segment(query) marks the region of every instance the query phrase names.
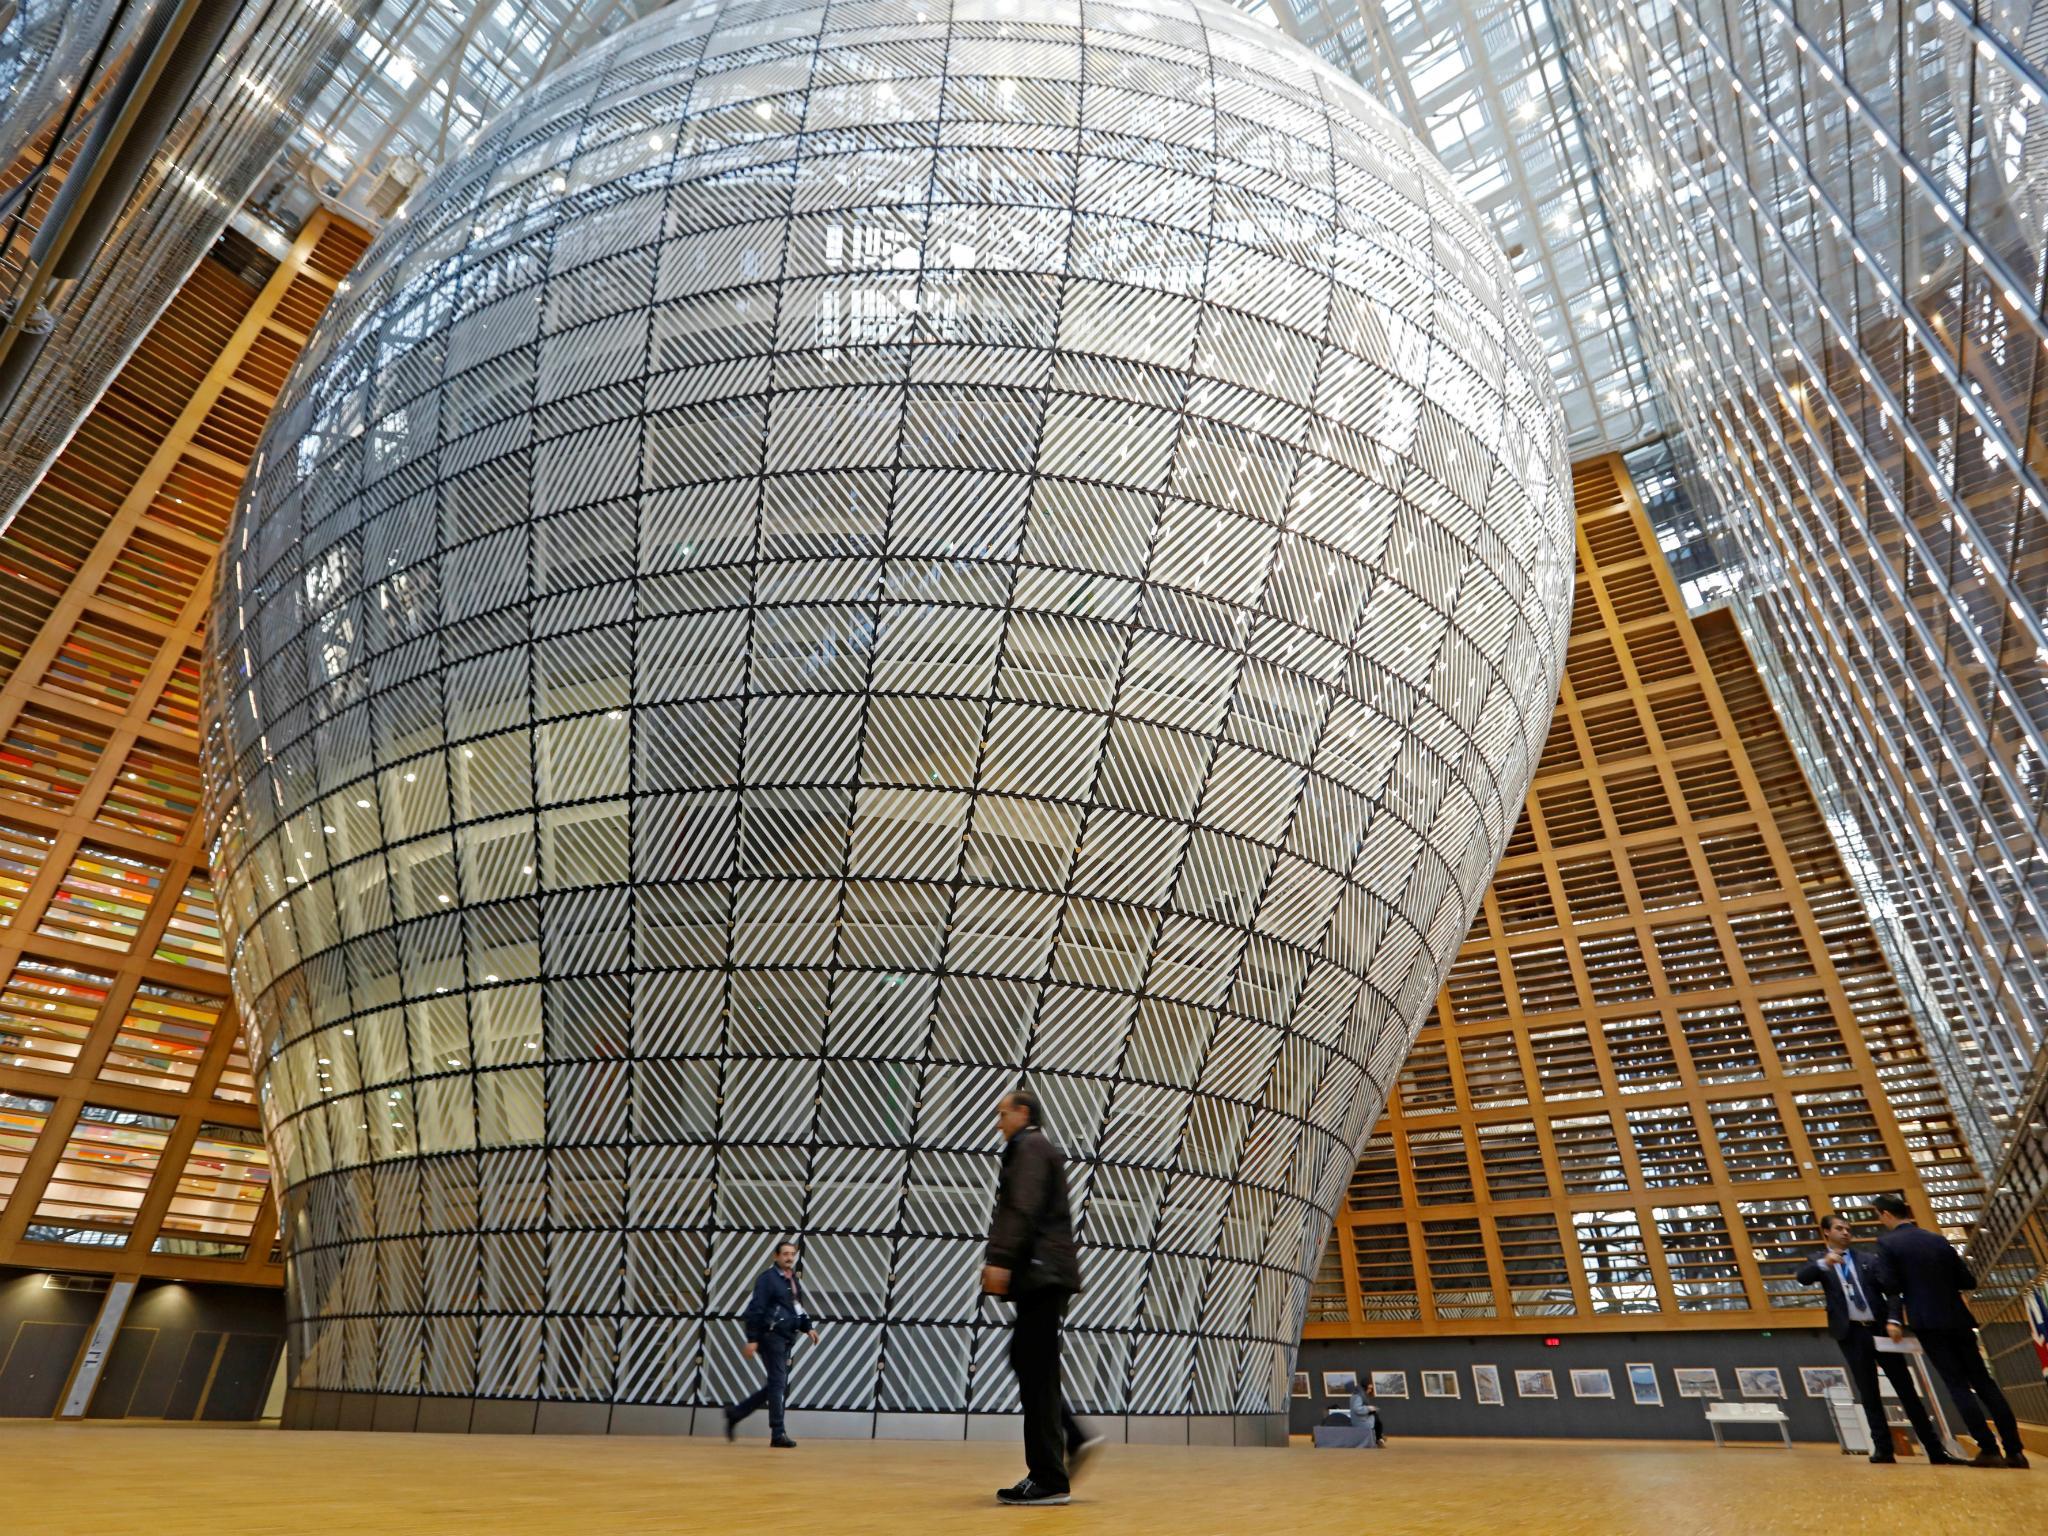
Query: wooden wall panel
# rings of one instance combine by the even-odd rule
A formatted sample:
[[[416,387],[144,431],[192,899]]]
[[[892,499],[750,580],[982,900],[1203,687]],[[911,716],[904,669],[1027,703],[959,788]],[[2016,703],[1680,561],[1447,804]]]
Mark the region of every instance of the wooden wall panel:
[[[1575,466],[1579,526],[1577,604],[1562,696],[1527,806],[1469,936],[1358,1165],[1331,1253],[1341,1273],[1317,1284],[1309,1337],[1812,1324],[1821,1316],[1791,1275],[1815,1245],[1816,1215],[1899,1190],[1958,1233],[1982,1204],[1983,1186],[1834,844],[1732,620],[1719,612],[1690,620],[1619,458]]]
[[[236,1024],[198,821],[197,659],[219,540],[264,421],[309,325],[368,243],[365,232],[320,212],[260,290],[213,260],[202,262],[0,541],[0,796],[0,1265],[277,1284],[276,1219],[246,1056]]]

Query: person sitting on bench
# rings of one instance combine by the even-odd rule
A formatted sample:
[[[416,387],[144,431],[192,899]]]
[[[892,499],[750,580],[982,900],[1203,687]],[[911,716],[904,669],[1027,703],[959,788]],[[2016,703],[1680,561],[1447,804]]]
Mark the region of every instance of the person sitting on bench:
[[[1349,1420],[1356,1425],[1369,1425],[1373,1432],[1373,1445],[1384,1445],[1386,1436],[1382,1419],[1374,1401],[1370,1384],[1354,1384],[1349,1402]]]

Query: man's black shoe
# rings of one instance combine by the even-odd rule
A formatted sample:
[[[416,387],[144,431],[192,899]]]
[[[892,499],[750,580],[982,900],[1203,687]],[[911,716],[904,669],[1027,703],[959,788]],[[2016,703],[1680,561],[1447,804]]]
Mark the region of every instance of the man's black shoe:
[[[1950,1455],[1944,1451],[1937,1449],[1929,1449],[1926,1454],[1930,1465],[1942,1465],[1955,1466],[1964,1464],[1961,1459]]]
[[[771,1438],[771,1448],[795,1448],[798,1443],[785,1434],[777,1434]]]
[[[1002,1504],[1015,1506],[1062,1505],[1070,1504],[1070,1493],[1066,1490],[1054,1490],[1046,1488],[1027,1477],[1012,1487],[998,1490],[997,1497]]]
[[[728,1407],[724,1412],[724,1434],[729,1442],[736,1439],[736,1430],[739,1420]]]
[[[1105,1442],[1106,1437],[1099,1434],[1088,1435],[1067,1448],[1066,1461],[1070,1481],[1077,1477]]]
[[[1966,1464],[1972,1467],[2003,1467],[2007,1464],[2004,1456],[1994,1450],[1980,1450]]]
[[[1867,1459],[1873,1464],[1895,1464],[1897,1460],[1896,1453],[1889,1451],[1872,1453]]]
[[[2018,1469],[2026,1469],[2030,1468],[2030,1462],[2022,1450],[2007,1454],[2004,1460],[2007,1467]]]

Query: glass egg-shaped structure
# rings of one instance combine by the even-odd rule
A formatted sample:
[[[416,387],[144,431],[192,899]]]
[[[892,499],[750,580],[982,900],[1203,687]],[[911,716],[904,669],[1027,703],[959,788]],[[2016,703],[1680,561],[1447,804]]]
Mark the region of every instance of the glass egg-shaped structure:
[[[667,1423],[751,1386],[736,1317],[776,1238],[801,1236],[808,1305],[827,1325],[793,1378],[797,1431],[949,1433],[1016,1404],[999,1310],[975,1289],[997,1165],[996,1098],[1028,1081],[1068,1152],[1087,1288],[1067,1317],[1067,1392],[1081,1411],[1212,1420],[1244,1439],[1279,1434],[1313,1272],[1357,1151],[1442,981],[1519,809],[1554,702],[1571,601],[1571,500],[1555,396],[1504,256],[1419,142],[1358,88],[1272,29],[1214,0],[774,0],[667,8],[597,44],[534,86],[413,197],[333,304],[283,396],[224,549],[207,659],[209,820],[238,996],[257,1048],[288,1249],[293,1423],[418,1422]]]

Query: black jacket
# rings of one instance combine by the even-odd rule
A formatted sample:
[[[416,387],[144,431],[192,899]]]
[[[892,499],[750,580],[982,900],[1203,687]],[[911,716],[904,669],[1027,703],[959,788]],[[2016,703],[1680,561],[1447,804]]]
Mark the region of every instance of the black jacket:
[[[1901,1321],[1916,1329],[1971,1329],[1977,1324],[1961,1294],[1977,1285],[1972,1271],[1950,1243],[1937,1234],[1907,1223],[1895,1227],[1878,1238],[1878,1247],[1892,1274],[1889,1321]]]
[[[799,1334],[811,1331],[814,1325],[798,1304],[793,1283],[780,1269],[771,1265],[756,1281],[750,1301],[741,1317],[746,1339],[758,1345],[771,1335],[788,1343]]]
[[[1825,1298],[1828,1332],[1838,1340],[1848,1338],[1860,1325],[1849,1312],[1845,1290],[1837,1271],[1829,1268],[1817,1257],[1803,1266],[1795,1277],[1800,1284],[1821,1287]],[[1867,1248],[1859,1250],[1853,1246],[1847,1251],[1848,1261],[1856,1264],[1859,1284],[1878,1327],[1886,1321],[1889,1294],[1896,1286],[1882,1252]]]
[[[1038,1127],[1028,1126],[1010,1137],[1005,1148],[985,1263],[1011,1271],[1011,1295],[1052,1288],[1074,1293],[1082,1289],[1062,1152]]]

